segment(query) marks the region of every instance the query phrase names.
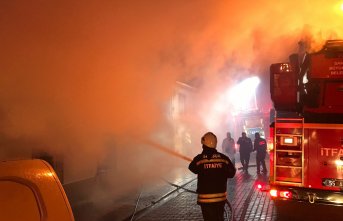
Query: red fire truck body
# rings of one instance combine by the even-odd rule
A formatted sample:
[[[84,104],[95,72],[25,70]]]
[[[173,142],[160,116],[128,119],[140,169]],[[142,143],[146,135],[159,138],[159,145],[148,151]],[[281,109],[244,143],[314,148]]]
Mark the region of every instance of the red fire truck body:
[[[301,63],[298,55],[291,55],[289,63],[272,64],[270,69],[271,79],[271,96],[275,107],[274,119],[270,127],[270,136],[273,141],[273,148],[270,152],[270,194],[274,200],[290,200],[339,205],[343,205],[343,41],[327,41],[323,49],[316,53],[306,54]]]

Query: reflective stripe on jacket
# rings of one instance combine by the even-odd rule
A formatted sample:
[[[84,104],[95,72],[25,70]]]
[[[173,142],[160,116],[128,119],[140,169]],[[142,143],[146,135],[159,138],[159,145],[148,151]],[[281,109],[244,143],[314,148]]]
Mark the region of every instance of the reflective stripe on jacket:
[[[225,193],[206,194],[198,194],[198,203],[212,203],[226,201],[227,197],[227,192],[223,192]]]

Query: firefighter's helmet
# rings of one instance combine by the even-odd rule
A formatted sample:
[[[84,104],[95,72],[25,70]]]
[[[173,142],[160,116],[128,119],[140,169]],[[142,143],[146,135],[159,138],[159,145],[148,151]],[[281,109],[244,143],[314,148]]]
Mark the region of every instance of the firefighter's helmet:
[[[205,133],[201,139],[201,143],[206,146],[210,148],[216,148],[217,144],[217,139],[216,135],[211,132],[207,132],[206,135]]]

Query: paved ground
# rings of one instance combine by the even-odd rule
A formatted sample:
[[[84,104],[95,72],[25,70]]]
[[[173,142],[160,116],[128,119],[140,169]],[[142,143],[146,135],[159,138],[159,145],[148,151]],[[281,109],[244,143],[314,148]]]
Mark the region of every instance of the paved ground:
[[[241,171],[238,172],[234,179],[231,179],[228,183],[229,202],[230,202],[234,212],[235,221],[275,220],[276,215],[273,204],[266,192],[257,191],[255,184],[257,179],[267,179],[264,177],[257,177],[255,172],[256,168],[250,168],[250,174],[246,174]],[[180,190],[177,196],[162,203],[154,206],[148,210],[137,214],[135,220],[147,221],[162,220],[182,220],[186,221],[197,220],[202,220],[200,207],[196,203],[196,194],[191,193],[184,190]],[[184,187],[195,192],[196,186],[196,179]],[[227,216],[231,215],[228,206],[227,209],[228,212]]]
[[[146,190],[145,196],[141,196],[142,201],[137,200],[139,209],[137,209],[133,217],[132,214],[124,220],[138,220],[143,221],[166,220],[182,220],[186,221],[197,220],[203,220],[202,217],[200,208],[196,203],[197,195],[186,190],[195,191],[196,187],[196,176],[190,173],[185,168],[178,171],[185,176],[181,177],[177,180],[166,180],[164,186],[169,183],[174,183],[183,187],[178,189],[174,187],[162,197],[158,200],[148,205],[146,198],[154,190]],[[242,172],[242,170],[238,170],[236,176],[228,181],[228,198],[234,213],[234,217],[236,221],[272,220],[276,220],[276,214],[273,203],[269,198],[268,193],[259,191],[256,188],[256,183],[261,181],[266,182],[268,178],[267,176],[257,176],[253,158],[250,166],[248,174]],[[231,217],[231,211],[227,205],[226,207],[226,216]],[[240,168],[240,163],[236,160],[236,167]]]
[[[139,190],[115,200],[102,198],[96,202],[79,207],[73,208],[76,221],[119,221],[140,220],[144,221],[165,220],[173,221],[174,220],[202,220],[200,207],[196,203],[196,194],[187,191],[186,189],[193,191],[196,189],[196,176],[190,172],[186,166],[173,170],[165,177],[155,181],[152,185],[147,185]],[[251,166],[248,174],[242,172],[242,170],[238,170],[235,177],[228,181],[228,199],[234,211],[234,217],[236,221],[271,220],[275,220],[276,215],[273,204],[266,192],[257,191],[256,186],[256,180],[265,180],[266,182],[267,177],[258,177],[256,174],[256,168],[253,154],[251,160]],[[227,206],[227,216],[231,217],[231,210]],[[236,168],[240,167],[239,159],[236,159]],[[182,186],[184,189],[173,186],[174,184],[178,186]]]
[[[138,190],[115,200],[109,199],[102,199],[82,207],[77,207],[73,208],[76,221],[124,221],[139,220],[143,221],[166,220],[172,221],[175,220],[193,221],[202,220],[200,207],[196,203],[197,195],[186,190],[195,191],[197,182],[195,175],[190,172],[186,165],[172,171],[167,176],[156,181],[150,185],[145,186]],[[233,214],[236,221],[245,221],[266,220],[279,221],[273,201],[271,201],[267,192],[258,191],[256,187],[256,182],[262,181],[267,182],[268,176],[256,176],[255,156],[252,153],[249,171],[248,175],[240,170],[238,170],[235,177],[228,181],[228,199],[233,209]],[[238,156],[236,156],[236,168],[240,168],[240,164],[238,160]],[[231,217],[231,211],[227,205],[227,217]],[[182,188],[175,187],[180,185]]]
[[[169,172],[168,176],[155,181],[150,185],[144,186],[139,190],[115,200],[111,199],[101,199],[91,204],[86,204],[82,207],[74,207],[73,209],[76,221],[129,221],[133,220],[146,221],[164,220],[173,221],[181,220],[186,221],[193,221],[202,220],[200,208],[196,203],[196,194],[186,191],[188,190],[195,191],[196,187],[196,176],[187,170],[187,165]],[[306,203],[287,203],[271,201],[267,192],[262,192],[257,190],[256,185],[259,182],[267,182],[268,176],[257,176],[254,158],[252,154],[251,167],[249,169],[249,174],[245,174],[240,170],[238,170],[236,176],[228,181],[228,199],[233,209],[234,221],[280,221],[299,220],[304,221],[309,220],[313,221],[332,220],[342,220],[341,215],[342,208],[340,207],[317,205]],[[231,210],[227,207],[228,215],[226,216],[231,217]],[[239,168],[240,164],[236,158],[236,167]],[[183,188],[175,187],[174,184]]]

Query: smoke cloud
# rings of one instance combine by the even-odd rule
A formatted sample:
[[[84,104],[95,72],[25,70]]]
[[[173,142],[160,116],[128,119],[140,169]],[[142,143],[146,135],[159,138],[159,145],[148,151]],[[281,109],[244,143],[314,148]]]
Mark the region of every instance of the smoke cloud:
[[[297,42],[304,39],[314,51],[327,39],[342,38],[342,22],[343,13],[340,9],[340,1],[309,0],[297,1],[237,1],[183,0],[111,1],[107,0],[97,1],[31,1],[14,0],[0,2],[0,121],[1,148],[24,147],[36,147],[75,159],[68,166],[75,169],[69,175],[69,182],[83,178],[88,173],[84,166],[97,165],[91,159],[104,159],[108,153],[108,147],[119,158],[135,155],[131,162],[137,162],[137,166],[127,167],[121,166],[122,170],[148,170],[152,159],[167,156],[162,153],[148,153],[143,145],[133,142],[133,137],[163,137],[165,144],[171,144],[173,131],[168,129],[167,115],[169,102],[174,90],[176,81],[195,83],[194,113],[188,120],[198,129],[194,129],[196,136],[213,129],[222,138],[226,131],[222,122],[218,122],[218,127],[208,129],[202,118],[210,113],[213,103],[222,92],[244,78],[257,75],[262,79],[259,101],[263,106],[270,106],[268,71],[270,63],[286,61],[289,54],[297,51]],[[194,150],[200,152],[200,138],[195,136]],[[124,162],[117,159],[117,167]]]

